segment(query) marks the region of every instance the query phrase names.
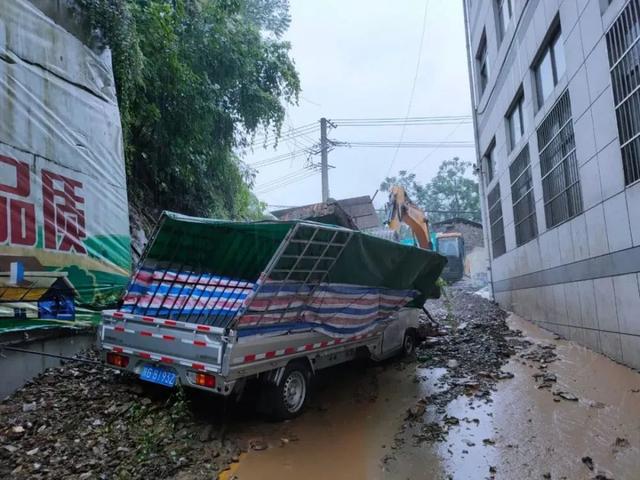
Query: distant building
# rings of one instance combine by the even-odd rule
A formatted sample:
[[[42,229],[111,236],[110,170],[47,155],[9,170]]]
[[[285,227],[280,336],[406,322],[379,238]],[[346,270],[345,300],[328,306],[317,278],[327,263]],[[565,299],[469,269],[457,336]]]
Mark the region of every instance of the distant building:
[[[353,229],[365,231],[382,227],[373,205],[371,198],[368,196],[363,196],[339,200],[330,199],[325,203],[319,203],[284,209],[271,212],[274,216],[280,220],[309,220],[342,226]]]
[[[478,247],[484,247],[484,242],[482,224],[463,218],[455,217],[438,222],[430,223],[431,230],[437,233],[458,232],[462,234],[467,250],[468,250]]]
[[[486,285],[488,268],[486,251],[484,243],[483,229],[481,224],[464,218],[455,217],[430,224],[431,231],[440,234],[444,234],[457,232],[461,234],[464,241],[465,250],[464,275],[479,285]]]
[[[464,1],[471,70],[474,116],[480,162],[483,223],[488,229],[494,296],[499,303],[553,331],[622,362],[640,368],[640,75],[640,0],[500,0]]]

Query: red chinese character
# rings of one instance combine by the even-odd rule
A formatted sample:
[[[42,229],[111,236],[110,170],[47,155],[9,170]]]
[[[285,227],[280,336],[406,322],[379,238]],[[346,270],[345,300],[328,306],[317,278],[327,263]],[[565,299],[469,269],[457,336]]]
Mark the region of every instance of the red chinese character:
[[[81,207],[84,203],[84,198],[77,193],[76,189],[82,188],[82,183],[67,177],[42,169],[44,230],[44,244],[45,248],[63,251],[69,251],[73,248],[77,253],[87,253],[82,241],[86,237],[85,228],[85,215]]]
[[[12,244],[24,246],[33,246],[36,242],[36,227],[35,208],[34,204],[21,200],[0,195],[0,244],[8,241]],[[30,194],[29,167],[27,163],[18,161],[12,158],[0,155],[0,162],[15,169],[15,185],[10,183],[6,180],[0,181],[0,192],[5,192],[13,196],[28,198]],[[3,179],[8,179],[12,176],[2,174]]]

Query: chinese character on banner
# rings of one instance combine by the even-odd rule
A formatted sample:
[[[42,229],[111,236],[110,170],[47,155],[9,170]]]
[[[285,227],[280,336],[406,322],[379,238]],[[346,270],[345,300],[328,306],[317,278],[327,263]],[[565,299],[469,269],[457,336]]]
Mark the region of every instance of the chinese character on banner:
[[[42,169],[43,204],[44,230],[44,248],[64,251],[69,251],[73,248],[78,253],[87,253],[82,241],[86,237],[85,228],[85,218],[84,211],[81,207],[84,203],[84,199],[76,190],[82,188],[82,183],[73,179]]]
[[[0,204],[0,243],[8,242],[13,245],[26,246],[34,246],[36,242],[36,228],[35,205],[28,201],[30,193],[29,164],[1,155],[0,156]]]

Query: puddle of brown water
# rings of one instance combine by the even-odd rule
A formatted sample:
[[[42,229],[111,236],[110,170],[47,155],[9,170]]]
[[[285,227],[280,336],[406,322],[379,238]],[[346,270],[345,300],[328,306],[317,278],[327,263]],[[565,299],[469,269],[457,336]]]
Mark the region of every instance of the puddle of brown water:
[[[335,378],[335,385],[329,385],[319,392],[310,409],[297,419],[280,424],[246,426],[240,435],[246,439],[257,436],[266,440],[270,448],[263,451],[251,451],[241,457],[240,462],[220,478],[227,479],[235,477],[241,480],[264,479],[299,479],[303,477],[307,480],[324,479],[375,479],[387,477],[381,466],[381,458],[391,450],[393,439],[409,407],[425,394],[426,382],[414,382],[415,374],[414,364],[402,369],[400,365],[388,365],[381,369],[362,372],[349,368],[335,371],[340,372],[341,378]],[[363,395],[357,391],[370,389],[370,379],[377,377],[377,399],[369,402],[368,391]],[[282,445],[282,438],[294,440]],[[322,405],[321,410],[312,407]]]
[[[553,340],[553,335],[513,315],[509,320],[511,328],[522,330],[532,341],[557,344],[558,361],[549,364],[548,371],[557,374],[557,388],[578,396],[579,402],[555,402],[551,391],[537,388],[532,375],[538,371],[534,364],[514,356],[503,369],[514,373],[514,379],[500,381],[490,403],[461,396],[447,406],[447,414],[460,418],[460,425],[452,427],[445,442],[415,444],[409,430],[403,434],[404,444],[396,450],[392,450],[393,439],[402,424],[407,409],[419,399],[437,388],[436,381],[442,371],[417,371],[421,381],[416,384],[413,365],[400,370],[391,365],[377,372],[378,396],[374,402],[362,401],[355,392],[368,382],[371,371],[363,375],[345,368],[333,384],[323,390],[314,404],[327,407],[322,409],[312,409],[293,421],[282,424],[247,425],[241,433],[246,439],[256,435],[266,440],[270,448],[261,452],[249,451],[233,469],[233,473],[239,480],[268,479],[445,479],[476,479],[491,478],[489,467],[496,467],[494,478],[511,480],[541,477],[549,472],[553,479],[592,479],[598,471],[606,472],[614,479],[640,479],[640,393],[631,392],[640,388],[640,374],[569,341]],[[585,456],[592,457],[595,470],[590,472],[580,459]],[[617,437],[629,441],[629,447],[615,447]],[[395,458],[383,464],[380,460],[390,453]],[[299,439],[281,445],[281,438]],[[485,438],[496,444],[483,444]],[[434,415],[429,409],[426,419]]]

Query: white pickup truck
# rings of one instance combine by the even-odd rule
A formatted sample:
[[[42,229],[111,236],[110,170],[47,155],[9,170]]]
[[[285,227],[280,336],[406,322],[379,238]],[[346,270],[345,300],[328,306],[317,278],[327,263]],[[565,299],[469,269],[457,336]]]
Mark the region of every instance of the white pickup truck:
[[[444,263],[441,256],[431,252],[409,252],[405,249],[419,250],[371,237],[343,228],[304,222],[265,222],[249,224],[210,221],[165,213],[117,310],[104,312],[99,332],[99,343],[105,361],[111,366],[134,373],[143,380],[171,387],[178,385],[202,389],[221,395],[241,394],[248,380],[257,380],[264,388],[272,415],[280,420],[298,415],[306,402],[310,378],[318,370],[365,355],[379,361],[401,352],[411,354],[416,346],[419,308],[406,306],[420,293],[417,289],[381,287],[343,282],[372,272],[352,271],[364,267],[378,255],[385,255],[384,247],[388,247],[392,258],[397,247],[402,254],[390,260],[436,259],[428,267],[430,276],[414,283],[427,284],[438,276]],[[360,251],[362,246],[353,243],[374,243],[368,247],[369,258],[347,261],[343,256],[350,245]],[[418,277],[425,268],[415,268]],[[341,258],[349,264],[339,266]]]

